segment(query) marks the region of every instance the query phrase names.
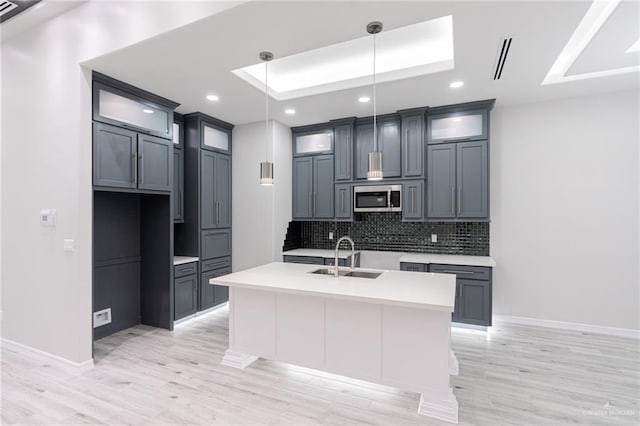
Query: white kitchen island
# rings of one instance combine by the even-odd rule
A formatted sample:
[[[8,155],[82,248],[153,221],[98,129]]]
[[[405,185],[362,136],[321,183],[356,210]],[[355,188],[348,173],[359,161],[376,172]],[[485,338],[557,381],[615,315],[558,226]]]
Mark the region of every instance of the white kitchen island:
[[[457,424],[459,406],[450,386],[450,374],[457,374],[457,361],[450,347],[451,313],[454,309],[455,275],[392,271],[385,271],[375,279],[311,274],[322,266],[288,263],[273,263],[211,279],[208,283],[229,287],[229,347],[221,363],[238,368],[245,368],[260,357],[361,379],[422,394],[418,413]]]

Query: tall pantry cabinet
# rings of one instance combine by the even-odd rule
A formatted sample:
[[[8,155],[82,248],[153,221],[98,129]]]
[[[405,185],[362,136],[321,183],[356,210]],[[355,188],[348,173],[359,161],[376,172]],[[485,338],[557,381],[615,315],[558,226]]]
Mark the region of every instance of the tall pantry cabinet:
[[[212,278],[231,273],[231,138],[232,124],[198,112],[184,115],[184,223],[175,226],[175,254],[199,257],[199,281],[197,295],[197,305],[200,312],[228,301],[228,288],[209,285],[208,281]]]

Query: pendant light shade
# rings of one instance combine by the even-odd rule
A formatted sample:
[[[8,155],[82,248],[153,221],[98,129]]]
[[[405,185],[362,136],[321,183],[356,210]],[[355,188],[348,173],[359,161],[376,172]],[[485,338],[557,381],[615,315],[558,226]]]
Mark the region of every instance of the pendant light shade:
[[[266,156],[265,161],[260,163],[260,185],[273,185],[274,179],[274,167],[273,163],[268,161],[269,143],[270,136],[269,134],[268,111],[268,62],[273,59],[273,53],[264,51],[259,54],[260,59],[265,62],[265,134]]]
[[[273,163],[266,161],[260,163],[260,185],[273,185]]]
[[[374,151],[369,153],[368,160],[368,165],[367,180],[380,180],[383,178],[382,159],[382,153],[378,151],[377,134],[377,118],[376,81],[376,48],[375,35],[381,32],[383,27],[382,23],[377,21],[367,24],[367,32],[373,36],[373,129]]]

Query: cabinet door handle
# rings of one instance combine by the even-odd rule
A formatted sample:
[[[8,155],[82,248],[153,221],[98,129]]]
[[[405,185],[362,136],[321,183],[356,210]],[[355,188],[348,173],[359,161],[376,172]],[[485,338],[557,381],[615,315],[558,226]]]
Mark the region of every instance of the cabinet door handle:
[[[140,184],[143,184],[144,174],[144,158],[142,152],[140,155],[139,153],[140,165],[140,176],[139,180]]]
[[[132,154],[132,160],[131,160],[133,168],[132,182],[135,183],[137,183],[138,166],[137,163],[137,154]]]
[[[219,224],[220,222],[220,203],[218,202],[215,203],[216,207],[216,224]]]
[[[343,190],[340,192],[341,196],[341,202],[340,213],[345,213],[344,208],[344,190]]]
[[[460,215],[461,207],[461,187],[458,186],[458,197],[457,210],[457,214]]]
[[[460,298],[462,298],[462,285],[458,286],[458,293]]]
[[[313,204],[312,192],[309,192],[309,210],[310,216],[313,216],[313,209],[312,202]]]
[[[441,273],[461,274],[472,275],[475,273],[471,271],[464,271],[446,270],[442,270]]]
[[[179,191],[179,210],[180,214],[182,214],[183,204],[183,195],[182,191]]]
[[[452,186],[451,189],[451,213],[453,217],[455,214],[455,186]]]
[[[316,194],[314,190],[313,195],[313,216],[315,216],[316,212]]]

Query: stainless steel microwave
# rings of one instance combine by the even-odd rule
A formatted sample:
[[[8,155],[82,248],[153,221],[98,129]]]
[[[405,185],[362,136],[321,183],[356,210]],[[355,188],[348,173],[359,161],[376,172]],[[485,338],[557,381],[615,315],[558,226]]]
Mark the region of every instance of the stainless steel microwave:
[[[377,186],[354,186],[354,212],[398,212],[402,210],[401,202],[401,198],[402,185],[381,185]]]

